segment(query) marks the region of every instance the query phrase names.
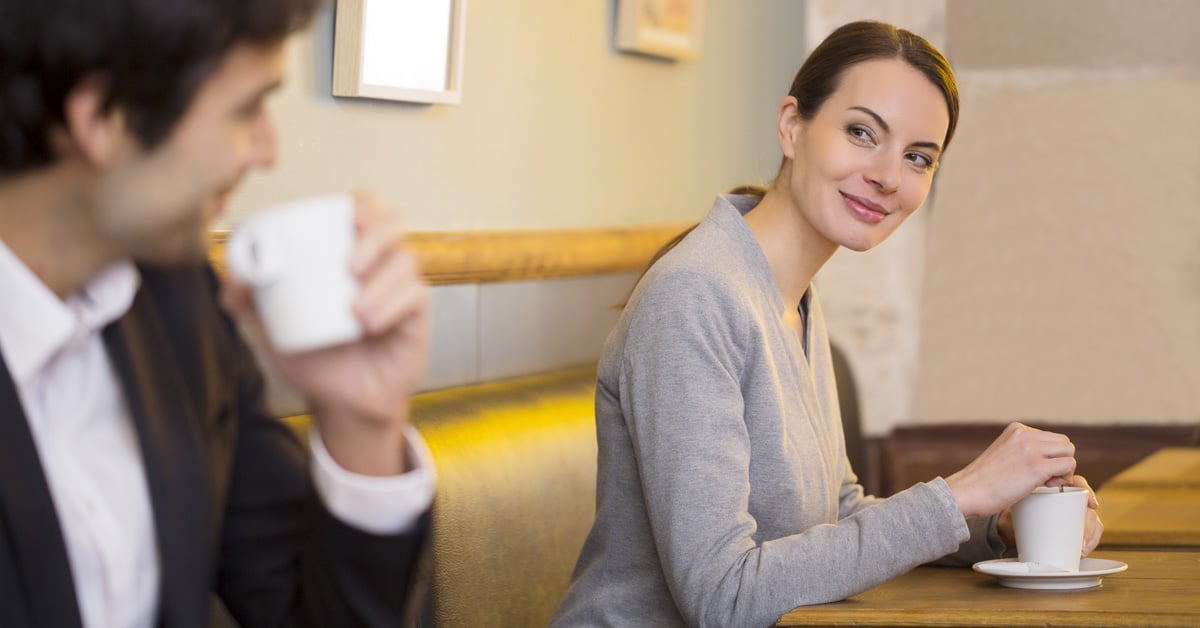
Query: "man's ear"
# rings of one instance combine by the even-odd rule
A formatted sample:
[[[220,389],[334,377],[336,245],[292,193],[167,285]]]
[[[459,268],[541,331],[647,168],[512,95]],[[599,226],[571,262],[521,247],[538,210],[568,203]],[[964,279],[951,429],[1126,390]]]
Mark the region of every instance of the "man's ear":
[[[68,92],[64,106],[65,127],[52,139],[61,156],[73,155],[93,166],[103,168],[113,163],[129,143],[124,113],[121,107],[112,106],[105,110],[104,105],[106,84],[104,80],[96,75],[81,81]]]
[[[798,102],[795,97],[789,95],[783,99],[778,109],[777,129],[778,139],[783,155],[789,159],[795,160],[795,144],[804,123],[798,112]]]

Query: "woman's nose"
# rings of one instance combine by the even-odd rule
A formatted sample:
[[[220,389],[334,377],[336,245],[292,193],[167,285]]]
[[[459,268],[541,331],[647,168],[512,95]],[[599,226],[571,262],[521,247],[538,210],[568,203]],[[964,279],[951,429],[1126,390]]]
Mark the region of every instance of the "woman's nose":
[[[865,174],[865,178],[882,193],[887,194],[895,192],[900,186],[902,174],[902,159],[881,155]]]

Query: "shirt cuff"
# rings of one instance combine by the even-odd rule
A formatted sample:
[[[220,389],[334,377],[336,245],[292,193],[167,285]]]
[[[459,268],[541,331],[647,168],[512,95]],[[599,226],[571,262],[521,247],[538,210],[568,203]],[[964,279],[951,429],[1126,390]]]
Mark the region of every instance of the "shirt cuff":
[[[324,505],[333,515],[346,524],[370,533],[382,535],[405,533],[410,530],[419,517],[429,509],[433,501],[436,478],[431,453],[417,431],[410,424],[405,431],[405,445],[412,470],[400,475],[380,477],[363,475],[347,471],[338,465],[328,452],[316,428],[309,428],[309,438],[314,463],[310,465],[314,483]]]

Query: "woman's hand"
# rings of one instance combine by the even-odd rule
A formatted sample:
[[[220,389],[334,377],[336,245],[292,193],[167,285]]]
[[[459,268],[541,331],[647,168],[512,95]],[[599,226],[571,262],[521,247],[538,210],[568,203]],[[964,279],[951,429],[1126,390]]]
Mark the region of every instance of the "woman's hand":
[[[1098,545],[1103,532],[1103,525],[1098,513],[1099,504],[1095,493],[1084,476],[1074,475],[1068,485],[1084,488],[1088,491],[1088,508],[1085,518],[1085,526],[1081,556],[1088,556]]]
[[[1015,422],[1008,425],[999,437],[978,457],[964,468],[946,479],[964,516],[987,516],[1001,512],[1040,486],[1060,486],[1070,484],[1075,470],[1074,446],[1066,436],[1033,428]]]
[[[1001,512],[997,520],[997,532],[1001,539],[1007,548],[1016,548],[1016,543],[1011,508],[1007,508]]]

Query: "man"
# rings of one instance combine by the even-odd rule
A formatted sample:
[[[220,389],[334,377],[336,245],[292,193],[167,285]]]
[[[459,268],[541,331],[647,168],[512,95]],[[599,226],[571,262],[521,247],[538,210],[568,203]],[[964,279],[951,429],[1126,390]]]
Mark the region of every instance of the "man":
[[[364,287],[354,307],[367,332],[360,342],[304,354],[268,357],[315,410],[310,454],[285,426],[263,413],[263,382],[236,328],[261,338],[260,324],[243,285],[220,289],[205,259],[207,226],[246,172],[272,164],[277,146],[263,100],[283,79],[285,37],[309,23],[318,0],[0,0],[0,627],[204,627],[214,592],[242,625],[395,626],[405,622],[416,557],[427,535],[433,481],[428,452],[407,422],[408,400],[424,365],[428,345],[427,295],[412,256],[399,248],[401,230],[393,215],[360,198],[357,216],[359,240],[351,266]]]

